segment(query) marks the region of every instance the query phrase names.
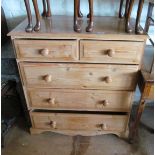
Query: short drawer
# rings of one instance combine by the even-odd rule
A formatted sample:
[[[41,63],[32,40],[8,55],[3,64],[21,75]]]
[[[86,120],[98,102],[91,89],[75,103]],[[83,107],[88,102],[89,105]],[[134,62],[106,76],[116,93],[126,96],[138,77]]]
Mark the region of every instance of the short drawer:
[[[20,63],[20,66],[24,84],[30,87],[34,87],[43,88],[43,87],[50,88],[63,88],[84,89],[100,89],[121,90],[134,90],[137,83],[137,78],[138,66],[134,65],[115,65],[93,64],[67,64],[45,63]]]
[[[28,95],[30,102],[30,106],[34,108],[42,109],[44,108],[58,110],[75,110],[96,111],[105,111],[122,112],[126,112],[130,111],[131,104],[132,92],[124,91],[114,91],[94,90],[81,90],[51,89],[37,89],[29,88],[28,91]]]
[[[17,58],[24,59],[29,59],[45,61],[67,61],[72,60],[72,61],[80,59],[79,58],[77,48],[77,44],[76,40],[15,40],[14,42],[16,50]]]
[[[103,63],[107,63],[130,64],[139,64],[142,56],[143,54],[144,44],[143,42],[139,42],[117,41],[93,41],[83,40],[81,41],[80,42],[80,61],[89,62]]]
[[[73,130],[80,131],[78,130],[97,131],[116,131],[121,132],[125,131],[127,126],[128,120],[128,115],[120,115],[92,114],[86,114],[62,113],[54,113],[34,112],[30,112],[32,123],[33,128],[40,129],[59,130]]]

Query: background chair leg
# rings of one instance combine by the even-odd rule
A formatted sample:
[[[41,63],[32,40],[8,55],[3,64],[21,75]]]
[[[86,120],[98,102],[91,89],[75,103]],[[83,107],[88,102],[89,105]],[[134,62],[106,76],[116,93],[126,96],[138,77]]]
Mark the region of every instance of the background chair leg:
[[[46,0],[47,4],[47,10],[46,17],[51,17],[52,13],[51,12],[50,1],[48,0]]]
[[[144,0],[139,0],[138,11],[137,12],[136,23],[135,30],[136,34],[143,34],[144,32],[142,28],[140,26],[140,19],[143,6],[144,2]]]
[[[78,5],[78,17],[81,18],[83,17],[83,15],[80,10],[80,0],[79,0]]]
[[[44,0],[42,0],[43,6],[43,11],[42,16],[45,17],[46,17],[46,1]]]
[[[29,0],[24,0],[26,8],[28,19],[28,24],[26,28],[25,29],[26,32],[32,32],[33,31],[32,18],[31,11],[30,7]]]
[[[119,13],[119,18],[123,18],[124,17],[124,13],[122,12],[123,4],[124,0],[120,0],[120,4]]]
[[[145,26],[144,30],[147,34],[148,33],[151,20],[150,19],[152,16],[153,9],[154,5],[150,3],[149,3],[147,15]]]
[[[93,0],[89,0],[89,15],[88,15],[90,18],[88,24],[88,26],[86,28],[86,32],[92,32],[93,30]]]
[[[132,28],[130,26],[130,19],[133,6],[135,0],[129,0],[129,8],[127,14],[127,16],[125,26],[125,30],[127,33],[131,33],[132,32]]]
[[[33,1],[33,5],[35,10],[36,20],[36,24],[34,28],[34,31],[39,31],[40,29],[40,16],[38,6],[37,0],[31,0]]]
[[[126,0],[125,9],[125,16],[124,14],[125,18],[127,18],[128,11],[129,7],[129,4],[130,0]]]
[[[78,22],[78,6],[79,0],[74,0],[74,24],[73,28],[74,26],[74,31],[77,32],[81,32],[81,27]]]

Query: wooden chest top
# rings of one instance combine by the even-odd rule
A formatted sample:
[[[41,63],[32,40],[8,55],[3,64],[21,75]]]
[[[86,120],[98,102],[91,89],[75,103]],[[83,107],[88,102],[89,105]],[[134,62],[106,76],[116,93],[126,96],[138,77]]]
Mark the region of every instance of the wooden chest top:
[[[89,39],[93,39],[112,40],[110,39],[117,40],[125,40],[140,41],[144,41],[148,38],[147,37],[146,35],[135,35],[134,30],[135,21],[132,19],[130,23],[133,28],[133,33],[129,33],[131,34],[125,32],[125,21],[124,19],[120,19],[117,17],[94,17],[94,32],[90,33],[85,32],[85,28],[87,25],[87,19],[85,18],[84,17],[82,21],[81,19],[82,27],[82,33],[80,33],[74,32],[73,27],[73,17],[71,16],[53,16],[49,18],[42,18],[41,21],[41,29],[39,32],[35,32],[29,33],[25,32],[25,27],[27,24],[27,19],[25,20],[7,35],[13,38],[30,38],[51,39],[85,39],[85,38]],[[33,23],[35,23],[35,19],[33,17]]]

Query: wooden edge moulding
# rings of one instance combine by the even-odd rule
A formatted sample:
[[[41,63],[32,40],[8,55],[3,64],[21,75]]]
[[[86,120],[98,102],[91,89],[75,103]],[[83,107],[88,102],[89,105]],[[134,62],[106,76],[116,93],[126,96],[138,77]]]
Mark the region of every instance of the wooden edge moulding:
[[[35,26],[33,27],[32,21],[32,17],[29,0],[24,0],[26,8],[28,20],[28,24],[25,30],[27,31],[25,32],[39,31],[41,27],[40,24],[40,15],[39,11],[38,4],[37,0],[32,0],[35,12],[36,22]],[[131,14],[135,0],[125,0],[125,13],[123,13],[123,6],[124,0],[120,0],[119,17],[119,18],[123,18],[124,17],[126,21],[125,24],[125,30],[127,33],[131,33],[133,31],[130,25],[130,20]],[[81,32],[81,25],[79,22],[79,20],[81,20],[83,16],[83,15],[80,10],[80,0],[74,0],[74,19],[73,28],[75,32]],[[87,16],[88,20],[89,18],[88,24],[86,28],[86,32],[92,32],[94,27],[94,21],[93,4],[93,0],[88,0],[89,6],[89,12]],[[135,27],[135,33],[138,34],[143,34],[144,32],[140,25],[140,19],[143,6],[144,2],[144,0],[139,0],[139,4],[138,7],[136,20]],[[46,18],[46,17],[50,17],[52,15],[51,13],[50,0],[42,0],[43,8],[42,16]]]

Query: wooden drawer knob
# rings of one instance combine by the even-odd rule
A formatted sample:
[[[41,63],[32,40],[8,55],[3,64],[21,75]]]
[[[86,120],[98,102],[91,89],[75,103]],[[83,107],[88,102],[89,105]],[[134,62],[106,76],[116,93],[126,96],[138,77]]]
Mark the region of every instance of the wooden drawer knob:
[[[109,104],[108,100],[104,100],[102,104],[104,105],[102,106],[108,106]]]
[[[49,103],[53,105],[55,105],[56,104],[55,99],[56,98],[50,98],[48,99],[48,103]]]
[[[115,54],[115,50],[113,49],[109,49],[108,51],[108,55],[109,57],[113,57]]]
[[[52,76],[50,75],[46,75],[44,78],[45,81],[47,82],[51,82],[52,80]]]
[[[49,54],[49,50],[46,48],[41,50],[41,55],[46,56],[50,55]]]
[[[106,76],[108,77],[105,77],[105,82],[107,83],[111,83],[112,82],[112,78],[110,76]]]
[[[107,125],[105,124],[101,124],[101,129],[103,130],[107,130]]]
[[[50,121],[49,125],[54,129],[56,128],[56,122],[54,121]]]

